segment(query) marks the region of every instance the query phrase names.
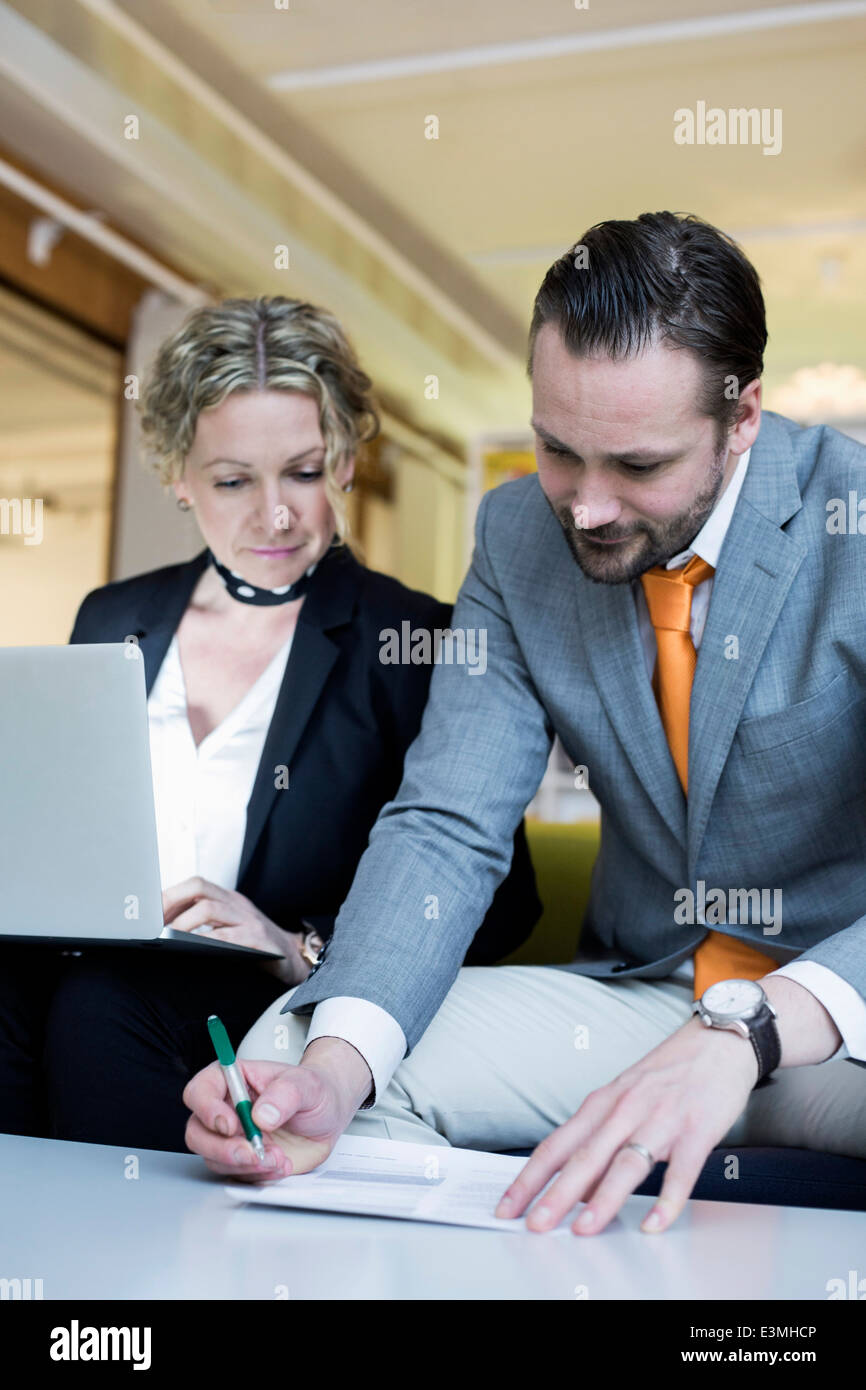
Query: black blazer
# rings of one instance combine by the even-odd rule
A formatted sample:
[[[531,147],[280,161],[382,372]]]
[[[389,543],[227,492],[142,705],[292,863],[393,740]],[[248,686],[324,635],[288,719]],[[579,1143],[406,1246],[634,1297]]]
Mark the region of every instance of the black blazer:
[[[246,830],[236,888],[279,926],[296,932],[307,919],[328,939],[381,807],[394,796],[401,781],[404,755],[419,730],[433,668],[429,665],[382,665],[379,632],[408,620],[413,628],[448,628],[452,607],[361,565],[345,547],[329,553],[303,604],[247,810]],[[80,607],[70,639],[73,643],[119,642],[136,635],[143,655],[148,694],[208,558],[205,550],[192,560],[113,583],[89,593]],[[542,912],[522,822],[516,833],[511,871],[500,885],[464,960],[468,964],[493,964],[525,941]],[[284,764],[289,770],[289,789],[275,788],[275,769]]]

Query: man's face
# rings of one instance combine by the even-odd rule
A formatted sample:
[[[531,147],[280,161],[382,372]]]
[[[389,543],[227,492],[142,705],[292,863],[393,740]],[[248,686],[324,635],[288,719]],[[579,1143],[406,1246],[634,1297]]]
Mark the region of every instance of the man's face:
[[[606,357],[575,357],[565,348],[557,326],[545,323],[536,338],[533,359],[533,425],[540,484],[581,570],[590,580],[612,584],[628,582],[687,548],[702,526],[735,469],[739,457],[718,441],[716,421],[697,413],[702,370],[695,354],[657,344],[628,359],[616,362]]]

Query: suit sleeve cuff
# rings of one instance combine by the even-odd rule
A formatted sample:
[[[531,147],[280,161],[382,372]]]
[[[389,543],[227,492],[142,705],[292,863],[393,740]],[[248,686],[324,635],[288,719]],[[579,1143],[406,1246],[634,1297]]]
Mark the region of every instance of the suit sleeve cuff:
[[[306,1041],[307,1045],[315,1039],[324,1036],[333,1036],[341,1038],[354,1046],[370,1067],[374,1086],[360,1110],[370,1109],[384,1092],[407,1049],[405,1034],[393,1016],[379,1006],[365,999],[347,996],[334,996],[319,1002],[314,1009]]]
[[[823,1005],[831,1016],[843,1039],[839,1049],[827,1061],[851,1057],[856,1060],[866,1060],[866,1002],[849,982],[827,967],[814,961],[795,960],[775,970],[772,974],[788,976],[809,990]]]

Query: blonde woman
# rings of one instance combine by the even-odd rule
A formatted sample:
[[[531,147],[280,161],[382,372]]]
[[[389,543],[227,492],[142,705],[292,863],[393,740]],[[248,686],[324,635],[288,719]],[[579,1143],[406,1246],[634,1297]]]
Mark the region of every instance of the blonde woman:
[[[179,954],[157,959],[106,952],[56,960],[51,990],[24,950],[0,981],[0,1087],[5,1125],[18,1133],[184,1151],[185,1082],[211,1060],[205,1018],[218,1012],[237,1043],[277,995],[306,978],[333,926],[378,813],[400,784],[404,754],[419,729],[432,667],[380,662],[383,628],[446,628],[451,608],[359,563],[349,542],[343,495],[352,487],[356,452],[379,429],[370,383],[335,317],[311,304],[275,297],[227,301],[198,310],[160,347],[141,398],[143,434],[162,480],[194,515],[206,547],[195,559],[95,590],[81,604],[71,641],[115,643],[135,634],[144,657],[165,918],[176,930],[209,931],[217,939],[278,953],[278,962]],[[525,940],[541,911],[521,825],[511,869],[465,959],[468,964],[494,963]]]

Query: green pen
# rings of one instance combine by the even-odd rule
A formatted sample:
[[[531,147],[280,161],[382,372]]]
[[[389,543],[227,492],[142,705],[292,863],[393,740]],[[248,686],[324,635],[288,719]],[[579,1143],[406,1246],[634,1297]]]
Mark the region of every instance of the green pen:
[[[218,1016],[212,1014],[208,1019],[208,1030],[219,1062],[227,1083],[229,1094],[242,1124],[245,1135],[253,1148],[260,1163],[265,1157],[265,1149],[261,1132],[252,1118],[252,1103],[225,1028]]]

